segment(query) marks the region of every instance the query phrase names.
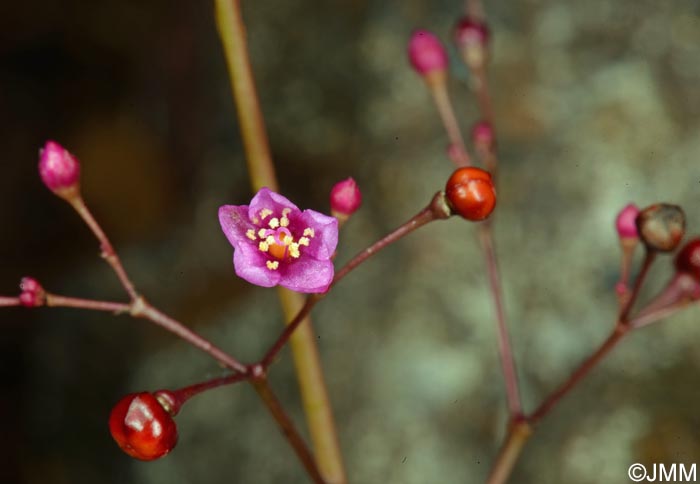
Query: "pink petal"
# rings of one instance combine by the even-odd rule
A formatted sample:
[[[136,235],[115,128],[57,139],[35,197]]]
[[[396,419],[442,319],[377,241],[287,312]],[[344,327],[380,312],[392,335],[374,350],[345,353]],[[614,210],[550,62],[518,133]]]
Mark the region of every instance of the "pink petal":
[[[310,256],[319,260],[326,260],[331,258],[336,249],[338,241],[338,222],[336,218],[328,216],[312,210],[306,210],[302,212],[300,219],[305,225],[313,229],[315,233],[314,238],[312,238],[310,246],[305,249],[305,253]]]
[[[244,206],[224,205],[219,208],[218,215],[221,227],[225,235],[231,244],[236,248],[242,245],[250,245],[250,241],[245,235],[247,230],[257,228],[248,220],[248,207]]]
[[[273,287],[280,283],[281,275],[278,271],[269,270],[265,264],[267,260],[263,254],[256,249],[250,246],[235,248],[233,260],[236,274],[243,279],[253,284],[264,287]]]
[[[257,193],[251,201],[248,211],[248,216],[249,220],[252,220],[258,216],[261,210],[266,209],[272,210],[276,215],[280,215],[284,208],[289,208],[296,212],[299,212],[299,208],[285,197],[276,193],[265,187],[264,187],[257,192]]]
[[[287,270],[279,282],[280,285],[294,291],[305,293],[323,293],[328,289],[333,279],[334,273],[333,263],[329,260],[320,261],[307,257],[303,257],[287,267]]]

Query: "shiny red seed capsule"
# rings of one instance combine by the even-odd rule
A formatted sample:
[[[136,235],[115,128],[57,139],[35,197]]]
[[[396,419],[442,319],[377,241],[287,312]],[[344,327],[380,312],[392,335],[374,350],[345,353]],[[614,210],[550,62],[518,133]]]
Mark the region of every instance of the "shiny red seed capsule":
[[[678,272],[681,272],[691,274],[696,280],[700,282],[700,238],[695,238],[686,243],[676,256],[675,261],[675,266]]]
[[[163,407],[152,393],[143,392],[126,395],[116,404],[111,413],[109,421],[109,426],[112,436],[123,451],[132,457],[141,460],[148,461],[157,459],[166,455],[175,447],[178,439],[177,427],[172,417]]]
[[[471,167],[464,167],[454,171],[446,185],[445,194],[454,212],[471,221],[478,221],[486,219],[492,212],[496,204],[496,193],[490,173],[479,168]]]

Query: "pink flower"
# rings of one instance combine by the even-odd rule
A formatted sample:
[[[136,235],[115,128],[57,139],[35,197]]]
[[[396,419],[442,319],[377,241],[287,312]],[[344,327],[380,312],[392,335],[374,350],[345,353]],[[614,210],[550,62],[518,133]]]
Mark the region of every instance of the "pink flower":
[[[448,65],[448,58],[446,50],[438,38],[431,32],[424,30],[417,30],[411,37],[408,47],[409,60],[416,71],[421,75],[426,75],[436,71],[441,72],[446,70]]]
[[[337,183],[332,187],[330,195],[330,204],[332,213],[347,217],[353,214],[361,206],[362,200],[362,196],[358,186],[353,178],[348,178]]]
[[[324,293],[333,281],[334,269],[331,259],[336,249],[338,238],[338,223],[336,219],[312,210],[301,210],[286,198],[266,188],[262,188],[247,205],[238,206],[226,205],[219,208],[219,220],[224,233],[234,248],[234,265],[236,274],[250,283],[265,287],[282,286],[298,292],[311,293]]]
[[[49,140],[40,151],[39,170],[40,176],[44,184],[56,194],[65,198],[77,192],[80,175],[80,166],[78,160],[73,156],[59,144],[54,141]]]

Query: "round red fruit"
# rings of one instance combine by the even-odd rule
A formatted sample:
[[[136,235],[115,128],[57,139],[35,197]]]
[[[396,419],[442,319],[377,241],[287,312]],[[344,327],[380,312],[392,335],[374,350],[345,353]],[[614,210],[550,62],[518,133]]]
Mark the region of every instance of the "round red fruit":
[[[471,167],[464,167],[454,171],[446,185],[445,193],[453,211],[468,220],[477,221],[486,219],[492,212],[496,204],[496,193],[490,173],[479,168]]]
[[[163,407],[152,393],[143,392],[126,395],[116,404],[111,413],[109,421],[109,427],[113,438],[124,452],[137,459],[147,461],[154,460],[166,455],[175,447],[178,438],[177,427],[172,417]]]
[[[683,272],[692,275],[696,280],[700,281],[700,238],[694,238],[685,244],[683,248],[678,253],[675,259],[675,265],[678,272]]]

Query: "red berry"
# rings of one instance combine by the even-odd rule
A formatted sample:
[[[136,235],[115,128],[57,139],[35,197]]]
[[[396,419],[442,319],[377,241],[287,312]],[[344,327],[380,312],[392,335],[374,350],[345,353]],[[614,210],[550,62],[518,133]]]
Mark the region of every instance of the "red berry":
[[[686,243],[684,247],[680,250],[675,259],[675,266],[678,272],[688,273],[693,276],[696,280],[700,282],[700,238],[695,238]]]
[[[177,427],[172,417],[163,407],[156,397],[152,393],[143,392],[126,395],[116,404],[111,413],[109,421],[109,425],[112,436],[122,450],[132,457],[141,460],[148,461],[157,459],[166,455],[175,447],[178,438]]]
[[[489,217],[496,204],[496,193],[490,173],[479,168],[465,167],[454,171],[447,182],[445,191],[447,199],[455,212],[468,220],[479,221]]]

